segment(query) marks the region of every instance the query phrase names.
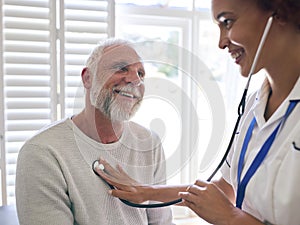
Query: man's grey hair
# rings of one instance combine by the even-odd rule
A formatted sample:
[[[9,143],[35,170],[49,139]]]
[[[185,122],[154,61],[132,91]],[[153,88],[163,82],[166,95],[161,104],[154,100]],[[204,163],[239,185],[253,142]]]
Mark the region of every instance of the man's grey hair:
[[[97,72],[99,61],[100,61],[103,54],[104,49],[108,47],[120,45],[131,46],[132,48],[132,43],[126,40],[115,38],[110,38],[100,42],[99,42],[97,46],[93,49],[86,62],[86,66],[89,70],[92,76],[94,77]]]

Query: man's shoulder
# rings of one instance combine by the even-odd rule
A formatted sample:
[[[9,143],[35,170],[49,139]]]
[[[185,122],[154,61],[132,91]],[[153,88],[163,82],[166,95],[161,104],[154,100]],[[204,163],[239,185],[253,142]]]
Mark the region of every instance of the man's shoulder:
[[[44,140],[44,142],[46,142],[51,139],[53,138],[57,139],[58,138],[62,138],[64,134],[66,134],[68,130],[72,129],[71,128],[69,124],[70,123],[69,118],[67,118],[62,120],[56,121],[45,126],[39,130],[37,132],[34,136],[27,140],[27,143],[34,143],[35,141]]]

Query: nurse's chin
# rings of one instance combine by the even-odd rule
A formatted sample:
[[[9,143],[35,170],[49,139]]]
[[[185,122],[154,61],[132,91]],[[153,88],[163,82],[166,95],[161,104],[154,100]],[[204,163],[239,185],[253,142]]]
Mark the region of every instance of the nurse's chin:
[[[240,64],[240,74],[243,75],[241,76],[246,78],[249,77],[250,73],[250,68],[246,68],[245,66],[241,66]],[[252,74],[253,75],[259,72],[260,70],[261,69],[257,69],[253,71]]]
[[[246,71],[242,69],[244,68],[240,67],[240,72],[241,76],[247,78],[249,75],[249,70]]]

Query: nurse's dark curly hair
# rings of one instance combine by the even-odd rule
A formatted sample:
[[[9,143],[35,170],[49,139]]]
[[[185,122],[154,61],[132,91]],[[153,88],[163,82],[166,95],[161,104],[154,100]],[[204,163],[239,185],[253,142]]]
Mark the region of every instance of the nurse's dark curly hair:
[[[300,0],[256,0],[257,3],[260,8],[264,10],[270,11],[274,11],[278,17],[286,21],[294,23],[299,30],[300,30]]]

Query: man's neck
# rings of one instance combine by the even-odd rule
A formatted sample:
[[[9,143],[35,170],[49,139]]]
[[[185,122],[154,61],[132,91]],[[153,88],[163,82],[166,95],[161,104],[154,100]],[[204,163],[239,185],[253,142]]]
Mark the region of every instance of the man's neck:
[[[99,142],[106,144],[117,142],[120,138],[123,132],[124,126],[124,122],[114,122],[112,121],[104,115],[99,110],[92,108],[89,109],[85,108],[82,112],[72,118],[73,121],[78,128],[89,137]]]
[[[98,115],[98,113],[96,113],[95,116],[95,123],[97,132],[99,137],[101,141],[101,143],[107,144],[117,142],[120,138],[122,135],[124,127],[124,122],[114,121],[112,121],[102,114]],[[99,112],[98,109],[97,112]]]

